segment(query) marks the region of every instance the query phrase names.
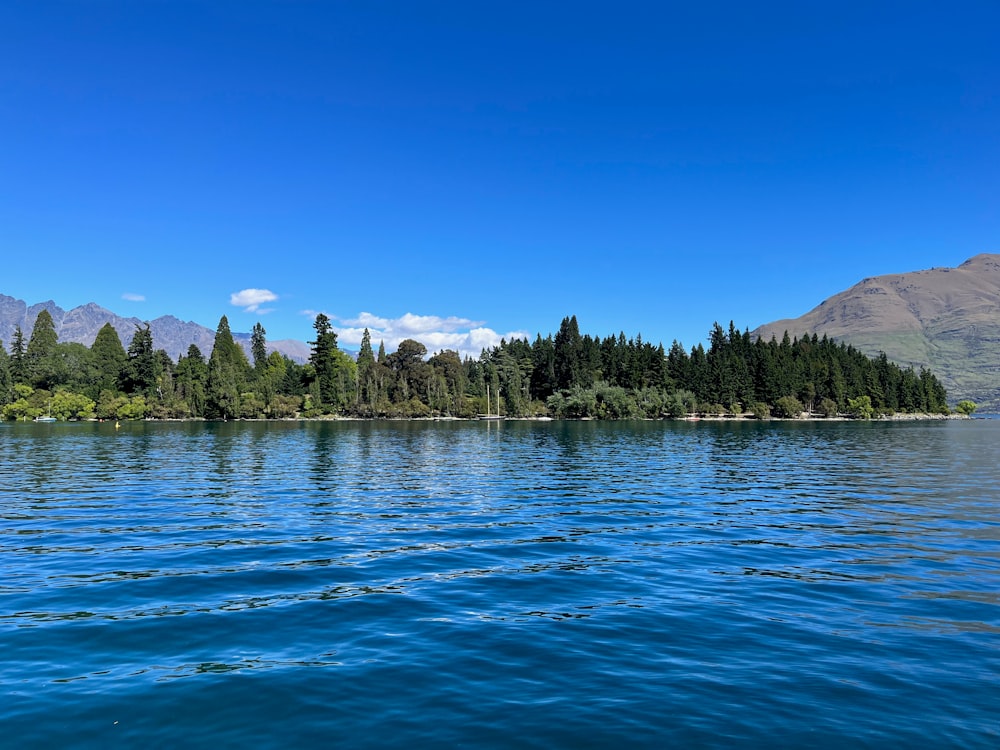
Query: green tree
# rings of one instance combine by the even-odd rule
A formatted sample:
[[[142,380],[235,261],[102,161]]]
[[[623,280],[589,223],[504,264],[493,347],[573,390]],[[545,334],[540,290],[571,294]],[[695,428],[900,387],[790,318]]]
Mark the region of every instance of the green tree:
[[[190,344],[186,356],[179,356],[174,375],[176,393],[186,406],[189,416],[196,417],[201,417],[205,415],[206,394],[208,375],[208,366],[199,348],[195,344]]]
[[[53,395],[49,407],[53,416],[62,421],[90,419],[94,417],[95,404],[93,400],[82,394],[64,390],[59,390]]]
[[[320,403],[319,408],[332,411],[337,409],[341,404],[340,380],[338,370],[339,359],[337,355],[338,350],[337,335],[333,330],[329,318],[324,314],[320,313],[316,317],[314,324],[316,339],[310,342],[312,349],[310,360],[315,372],[315,378],[318,388]]]
[[[581,384],[584,379],[583,371],[585,366],[584,359],[584,346],[576,317],[574,316],[564,318],[554,340],[554,368],[557,388],[562,390],[569,389],[574,385]]]
[[[364,328],[361,344],[357,360],[358,381],[357,394],[357,400],[359,411],[369,416],[378,400],[378,387],[376,373],[377,362],[371,345],[370,334],[368,328]]]
[[[267,355],[266,338],[266,332],[260,322],[256,322],[253,328],[251,336],[251,350],[255,372],[259,375],[266,366]]]
[[[35,388],[44,389],[49,389],[55,384],[57,368],[55,362],[56,349],[58,338],[53,320],[48,310],[42,309],[37,315],[27,347],[25,357],[26,372],[31,383]]]
[[[803,405],[799,400],[792,396],[784,396],[776,400],[774,407],[774,414],[780,418],[789,419],[798,419],[804,409]]]
[[[162,370],[161,362],[153,347],[153,337],[148,323],[143,327],[137,326],[127,351],[126,361],[121,373],[121,389],[128,394],[143,395],[148,401],[156,391]]]
[[[404,403],[414,397],[429,405],[432,370],[429,364],[423,360],[427,352],[426,348],[423,344],[412,339],[406,339],[400,342],[397,351],[387,357],[387,364],[395,376],[392,400],[396,403]]]
[[[10,355],[10,373],[13,383],[18,384],[28,384],[29,379],[26,360],[26,346],[22,330],[18,324],[15,329],[12,341]]]
[[[866,394],[848,399],[848,411],[855,419],[869,420],[874,416],[874,408],[870,397]]]
[[[106,323],[98,332],[91,348],[92,361],[95,369],[95,375],[92,385],[95,394],[100,394],[101,390],[116,389],[122,380],[128,356],[116,330],[110,323]]]
[[[972,400],[960,400],[956,406],[956,411],[966,416],[970,416],[977,410],[977,406]]]
[[[244,350],[234,341],[226,315],[221,317],[216,333],[213,348],[208,365],[205,415],[210,418],[233,419],[241,414],[240,403],[241,395],[246,389],[250,366]]]

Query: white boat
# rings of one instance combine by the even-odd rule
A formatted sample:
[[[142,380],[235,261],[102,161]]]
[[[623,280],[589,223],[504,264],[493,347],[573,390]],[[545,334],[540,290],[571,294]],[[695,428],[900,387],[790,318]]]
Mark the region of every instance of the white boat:
[[[49,401],[48,406],[48,414],[35,417],[33,421],[38,422],[42,422],[47,423],[52,422],[56,422],[57,420],[55,417],[51,416],[51,401]]]

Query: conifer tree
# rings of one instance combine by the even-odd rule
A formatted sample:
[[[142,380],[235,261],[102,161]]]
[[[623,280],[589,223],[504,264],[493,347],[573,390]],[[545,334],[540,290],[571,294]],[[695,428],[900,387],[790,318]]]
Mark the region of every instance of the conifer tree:
[[[53,320],[48,310],[42,309],[37,315],[27,347],[25,358],[25,366],[30,383],[37,388],[49,389],[53,386],[57,367],[55,360],[58,338]]]
[[[266,337],[265,339],[266,332],[260,322],[256,322],[253,328],[251,336],[251,351],[253,359],[253,365],[256,373],[259,377],[265,368],[267,358]]]
[[[121,377],[122,388],[126,393],[145,396],[148,400],[156,390],[159,377],[162,371],[159,359],[153,348],[153,340],[148,322],[143,328],[137,326],[127,351],[127,358]]]
[[[357,397],[359,406],[365,410],[369,410],[373,407],[377,400],[376,375],[375,369],[377,365],[371,344],[369,331],[366,327],[363,332],[361,345],[357,359],[358,385]]]
[[[210,418],[232,419],[240,416],[241,396],[247,385],[249,363],[243,349],[234,341],[229,325],[227,317],[223,314],[218,326],[208,366],[206,401],[206,416]]]
[[[313,345],[310,362],[313,366],[318,387],[321,406],[330,411],[338,409],[341,405],[341,398],[343,391],[339,369],[340,361],[337,343],[337,335],[333,330],[329,318],[320,312],[313,323],[317,338],[309,344]]]
[[[116,330],[110,323],[106,323],[98,332],[94,342],[91,347],[91,352],[95,373],[93,387],[94,393],[92,397],[96,398],[102,390],[114,390],[118,388],[122,378],[127,359],[127,353]]]
[[[175,370],[175,380],[177,393],[187,407],[190,416],[201,417],[205,415],[206,393],[208,374],[208,366],[199,348],[192,343],[188,349],[186,356],[179,357]]]
[[[10,370],[11,378],[14,384],[27,384],[29,379],[27,368],[25,344],[22,330],[18,324],[15,329],[11,346],[10,359]]]

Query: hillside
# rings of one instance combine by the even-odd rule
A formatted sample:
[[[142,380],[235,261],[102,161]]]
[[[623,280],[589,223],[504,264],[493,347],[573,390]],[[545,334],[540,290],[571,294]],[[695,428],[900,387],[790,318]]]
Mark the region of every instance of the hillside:
[[[966,398],[976,401],[982,411],[1000,412],[1000,254],[980,254],[954,268],[940,268],[868,278],[829,299],[799,318],[780,320],[762,326],[752,332],[754,337],[781,338],[786,330],[792,337],[815,332],[849,343],[870,356],[883,350],[890,359],[904,366],[927,367],[937,375],[948,390],[950,403]]]
[[[143,326],[145,322],[135,317],[122,317],[91,302],[65,312],[52,300],[28,306],[24,301],[0,294],[0,340],[8,350],[16,327],[20,326],[26,341],[30,336],[38,313],[43,309],[47,309],[53,319],[60,342],[75,342],[90,346],[105,323],[111,323],[127,349],[137,326]],[[193,322],[184,322],[172,316],[163,316],[149,321],[155,349],[164,349],[173,360],[187,353],[189,346],[194,343],[207,358],[211,354],[216,331]],[[295,340],[268,341],[268,350],[279,352],[298,362],[307,361],[310,351],[308,344]],[[250,334],[233,332],[234,339],[249,353]]]

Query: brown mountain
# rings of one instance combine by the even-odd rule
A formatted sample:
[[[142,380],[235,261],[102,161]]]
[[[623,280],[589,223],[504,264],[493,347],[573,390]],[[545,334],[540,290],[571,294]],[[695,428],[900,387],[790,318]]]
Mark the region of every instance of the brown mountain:
[[[0,294],[0,339],[8,350],[16,327],[20,326],[26,343],[29,339],[38,313],[43,309],[47,309],[53,319],[60,342],[75,342],[90,346],[105,323],[111,323],[118,333],[123,345],[127,348],[137,327],[146,325],[137,317],[124,318],[91,302],[65,312],[51,300],[29,306],[24,301]],[[186,355],[190,345],[195,344],[206,358],[210,356],[214,343],[215,331],[193,322],[184,322],[172,316],[163,316],[149,321],[154,347],[165,350],[175,361],[182,354]],[[306,343],[294,340],[268,341],[268,351],[277,351],[298,362],[305,362],[311,351]],[[233,337],[249,354],[250,334],[233,332]]]
[[[976,402],[982,411],[1000,412],[1000,254],[980,254],[968,260],[956,268],[940,268],[868,278],[829,299],[799,318],[781,320],[761,326],[753,332],[754,336],[780,339],[786,331],[792,336],[815,333],[843,341],[872,356],[883,350],[890,359],[904,366],[926,367],[935,373],[946,387],[951,403],[967,398]]]

